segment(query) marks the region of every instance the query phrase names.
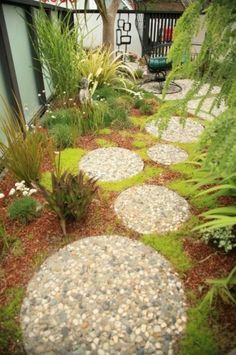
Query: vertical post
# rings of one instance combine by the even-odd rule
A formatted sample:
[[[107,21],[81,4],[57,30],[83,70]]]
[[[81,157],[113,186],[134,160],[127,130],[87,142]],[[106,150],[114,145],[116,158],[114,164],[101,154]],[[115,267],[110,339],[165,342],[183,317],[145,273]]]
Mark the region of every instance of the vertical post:
[[[24,114],[20,93],[18,85],[16,73],[12,54],[11,49],[10,43],[7,31],[6,23],[5,21],[3,9],[3,5],[1,3],[0,6],[0,45],[3,58],[8,73],[9,86],[11,90],[11,101],[14,108],[16,112],[20,113],[19,109],[24,116]]]
[[[143,41],[142,52],[142,56],[147,53],[147,52],[149,48],[149,29],[150,19],[150,15],[146,13],[144,13],[143,26]]]

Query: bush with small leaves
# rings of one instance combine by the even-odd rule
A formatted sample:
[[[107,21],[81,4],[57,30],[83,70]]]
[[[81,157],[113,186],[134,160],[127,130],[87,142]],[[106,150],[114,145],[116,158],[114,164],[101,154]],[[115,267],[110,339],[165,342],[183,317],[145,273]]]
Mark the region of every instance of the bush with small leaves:
[[[8,212],[10,219],[19,221],[22,223],[27,223],[37,217],[37,201],[33,198],[29,196],[27,196],[15,200],[15,201],[11,203],[8,209]]]
[[[208,230],[204,232],[203,231],[202,238],[206,243],[212,242],[218,246],[216,247],[223,248],[226,253],[230,252],[232,249],[236,247],[236,237],[233,233],[231,227],[223,227],[219,228],[216,228],[212,230]]]
[[[54,128],[50,131],[51,133],[57,148],[60,149],[62,149],[73,146],[74,141],[72,127],[68,126],[69,125],[58,124],[53,127]]]

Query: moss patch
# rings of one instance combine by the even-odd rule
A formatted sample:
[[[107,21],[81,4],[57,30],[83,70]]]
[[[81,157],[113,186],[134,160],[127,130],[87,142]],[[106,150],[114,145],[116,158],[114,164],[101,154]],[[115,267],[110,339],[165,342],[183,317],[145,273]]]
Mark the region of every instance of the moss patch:
[[[108,128],[102,128],[104,129],[100,129],[98,132],[99,135],[108,135],[112,133],[112,130]]]
[[[190,268],[191,266],[191,262],[187,256],[184,253],[182,240],[172,236],[173,235],[147,235],[142,238],[142,240],[145,244],[150,246],[159,252],[169,260],[179,272],[184,272]]]
[[[217,198],[212,195],[207,195],[197,196],[198,192],[197,190],[196,192],[195,186],[189,182],[185,180],[177,180],[170,182],[167,186],[171,189],[175,190],[177,192],[182,196],[188,198],[193,206],[200,209],[205,208],[212,208],[216,205],[217,201]]]
[[[216,340],[212,332],[209,327],[208,322],[208,316],[209,310],[200,311],[198,307],[193,307],[188,310],[188,317],[187,326],[183,337],[180,344],[180,350],[179,355],[216,355],[219,353]]]
[[[130,119],[133,125],[142,129],[143,129],[148,122],[154,118],[150,118],[153,116],[141,116],[139,117],[133,116],[131,117],[130,118]]]
[[[16,319],[19,314],[22,300],[24,295],[24,289],[20,287],[16,288],[9,288],[6,292],[6,303],[0,307],[1,330],[0,335],[0,349],[5,354],[9,353],[10,343],[12,342],[16,343],[20,341],[21,337],[21,330],[19,325]],[[17,349],[16,352],[18,354],[24,354],[23,349]]]
[[[117,144],[113,143],[114,142],[104,139],[96,139],[96,143],[101,147],[105,147],[104,148],[117,146]]]
[[[141,184],[145,182],[147,180],[154,177],[158,176],[162,171],[162,169],[158,167],[146,167],[143,171],[135,176],[132,177],[127,179],[115,182],[99,182],[98,184],[104,189],[108,191],[121,191],[126,189],[131,186]]]
[[[75,174],[79,173],[78,172],[78,164],[81,159],[87,152],[86,150],[79,148],[69,148],[62,151],[61,152],[61,167],[63,171],[68,170]],[[42,185],[46,187],[46,188],[50,190],[51,188],[51,174],[50,172],[46,172],[42,174],[41,181]]]

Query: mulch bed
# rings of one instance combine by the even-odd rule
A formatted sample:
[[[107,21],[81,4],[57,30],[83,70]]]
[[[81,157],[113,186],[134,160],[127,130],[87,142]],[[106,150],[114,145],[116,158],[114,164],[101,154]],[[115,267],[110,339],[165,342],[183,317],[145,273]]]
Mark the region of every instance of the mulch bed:
[[[86,237],[107,234],[116,234],[128,236],[137,240],[139,236],[136,232],[129,231],[118,221],[112,206],[115,199],[118,193],[108,192],[105,197],[99,189],[95,198],[89,209],[85,219],[79,223],[68,223],[68,236],[65,241],[62,235],[57,217],[54,213],[46,209],[44,209],[40,217],[36,219],[26,226],[19,223],[12,222],[7,215],[7,207],[13,198],[7,197],[0,201],[0,219],[5,226],[6,233],[20,238],[24,255],[16,257],[10,252],[6,255],[2,261],[1,267],[4,272],[4,276],[0,280],[0,304],[4,304],[5,300],[6,290],[12,287],[26,287],[35,270],[40,266],[35,261],[38,255],[42,255],[42,260],[52,253],[64,244]],[[236,251],[227,255],[222,252],[218,251],[212,246],[207,245],[200,241],[187,238],[184,243],[184,249],[186,253],[193,262],[193,267],[185,273],[183,280],[187,291],[194,290],[200,296],[204,294],[207,290],[206,279],[224,277],[236,265]],[[219,329],[228,329],[236,334],[236,308],[224,304],[220,304],[219,311]],[[114,142],[120,147],[128,149],[133,149],[132,144],[132,139],[114,130],[111,134],[98,137]],[[171,181],[179,178],[181,174],[172,171],[167,168],[159,177],[148,180],[148,183],[164,185]],[[81,148],[90,150],[98,148],[96,141],[97,137],[92,135],[79,138],[78,145]],[[7,195],[10,190],[14,185],[15,181],[10,174],[6,174],[0,183],[0,191]],[[46,156],[43,166],[43,171],[49,170],[51,166],[50,158]],[[35,197],[42,203],[43,197],[36,193]],[[129,132],[136,133],[139,129],[133,128]],[[232,202],[231,201],[222,199],[222,203]],[[148,161],[148,164],[158,166],[154,163]],[[223,348],[229,348],[228,343]]]

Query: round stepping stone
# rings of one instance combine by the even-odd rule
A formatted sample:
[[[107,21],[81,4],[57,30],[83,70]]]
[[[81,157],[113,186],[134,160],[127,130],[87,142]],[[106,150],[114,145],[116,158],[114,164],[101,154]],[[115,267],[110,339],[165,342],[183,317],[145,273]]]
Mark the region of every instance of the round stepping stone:
[[[135,153],[129,150],[122,148],[112,147],[107,148],[101,148],[94,150],[90,152],[82,158],[79,164],[79,169],[81,170],[90,177],[97,179],[101,181],[105,181],[109,182],[121,180],[132,177],[137,174],[143,170],[144,164],[141,158]]]
[[[29,283],[26,295],[22,305],[21,314],[21,322],[25,349],[28,354],[65,354],[69,355],[82,354],[109,354],[113,355],[122,354],[172,354],[176,342],[185,329],[186,317],[186,308],[184,291],[178,277],[166,259],[152,249],[139,242],[118,236],[100,236],[81,239],[63,248],[47,259]]]
[[[188,154],[183,150],[179,148],[172,145],[166,144],[157,144],[149,149],[148,151],[148,155],[154,162],[159,163],[165,165],[169,165],[178,163],[183,161],[187,159],[188,158]]]
[[[179,117],[178,117],[173,116],[170,120],[167,128],[163,133],[161,137],[164,140],[172,142],[176,142],[187,143],[197,141],[200,135],[203,131],[204,129],[202,125],[188,118],[186,119],[185,126],[181,125]],[[159,137],[159,133],[158,128],[155,121],[151,121],[153,122],[148,123],[145,128],[147,132],[155,136]]]
[[[203,119],[211,121],[222,113],[227,109],[227,106],[223,103],[221,103],[219,107],[216,106],[211,110],[212,103],[214,102],[214,97],[209,97],[204,100],[199,111],[196,115],[197,116]],[[201,100],[202,99],[193,99],[188,102],[187,106],[188,112],[194,115],[195,115],[196,110]]]
[[[189,216],[189,209],[187,201],[175,192],[168,189],[166,187],[154,185],[144,185],[146,184],[132,187],[122,192],[118,197],[115,202],[114,208],[116,213],[126,226],[142,234],[159,233],[163,233],[175,230],[184,222],[186,221]]]

